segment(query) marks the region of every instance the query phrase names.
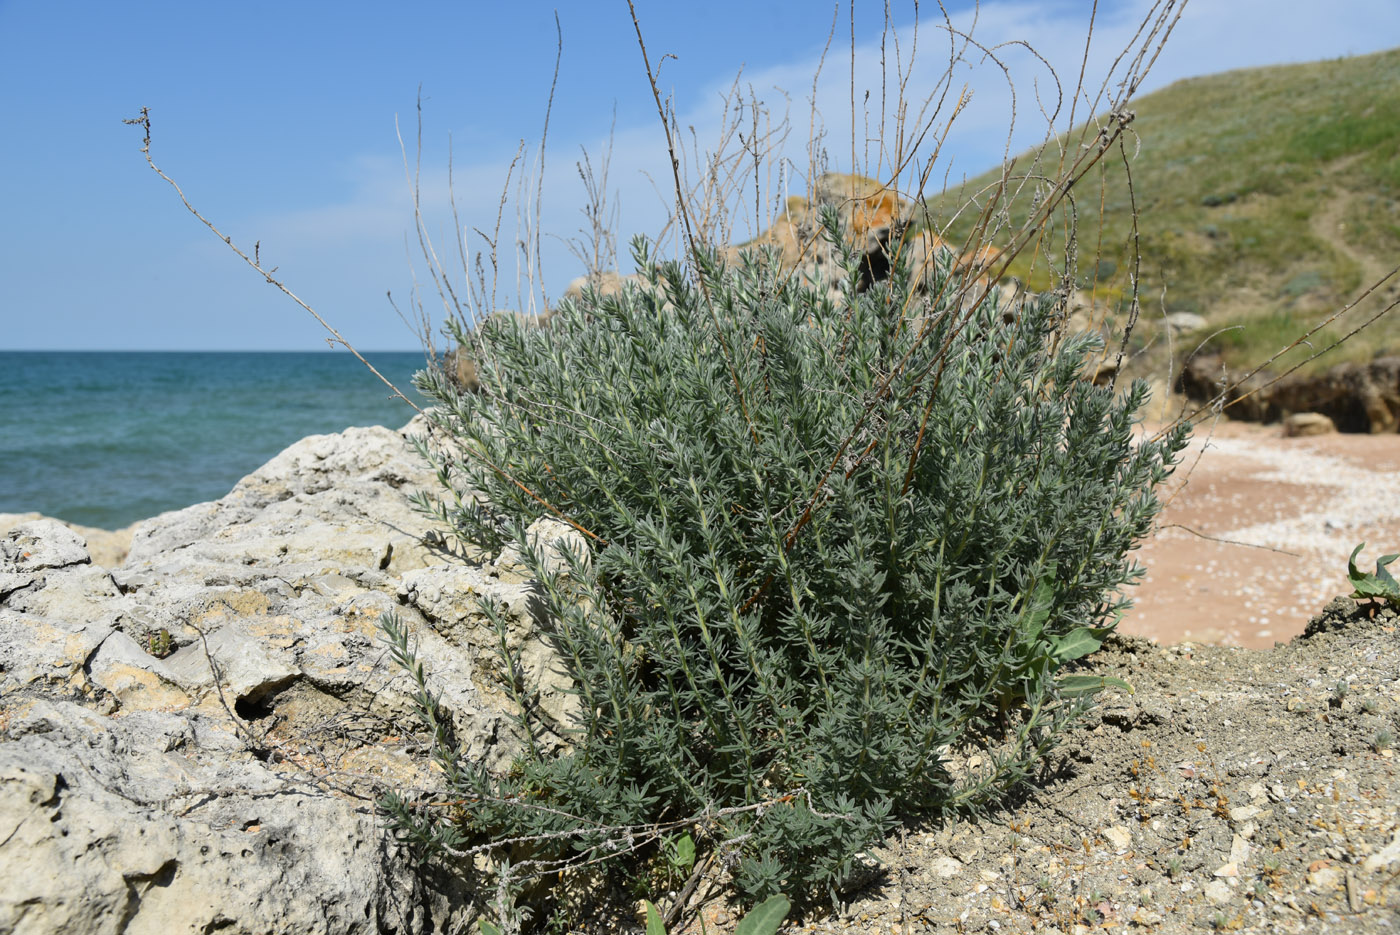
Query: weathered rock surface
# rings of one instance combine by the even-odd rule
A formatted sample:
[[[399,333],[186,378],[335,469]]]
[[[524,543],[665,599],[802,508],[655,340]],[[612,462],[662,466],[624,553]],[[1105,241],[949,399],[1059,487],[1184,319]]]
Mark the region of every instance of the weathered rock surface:
[[[1364,363],[1341,363],[1316,376],[1286,378],[1270,391],[1270,399],[1282,411],[1291,412],[1308,411],[1321,413],[1330,417],[1340,430],[1375,434],[1396,432],[1400,422],[1400,357],[1383,357]]]
[[[79,532],[49,518],[16,516],[0,534],[0,877],[0,932],[437,932],[464,928],[475,912],[461,884],[423,882],[376,816],[374,801],[384,790],[433,789],[405,678],[392,665],[375,627],[382,612],[396,613],[412,633],[430,681],[473,760],[505,768],[518,749],[508,693],[496,682],[495,634],[477,603],[487,599],[503,611],[541,708],[564,724],[572,711],[563,670],[546,642],[532,583],[507,555],[488,567],[449,553],[408,499],[415,490],[435,494],[437,482],[403,435],[380,427],[304,439],[239,483],[227,497],[137,523],[125,561],[111,569],[99,565]],[[543,542],[570,541],[567,527],[542,522],[535,530]]]
[[[1177,377],[1174,390],[1185,395],[1190,400],[1203,403],[1220,397],[1226,415],[1232,419],[1251,422],[1275,422],[1282,416],[1277,407],[1269,400],[1269,390],[1265,387],[1270,377],[1263,372],[1249,376],[1229,373],[1219,355],[1195,355],[1187,359]]]
[[[899,195],[876,180],[856,175],[829,173],[816,178],[809,198],[794,196],[788,199],[785,210],[769,228],[748,244],[730,249],[731,258],[737,258],[740,250],[766,246],[775,249],[778,261],[784,269],[795,269],[817,283],[832,279],[838,258],[835,249],[825,239],[821,229],[821,213],[824,208],[835,208],[853,245],[862,256],[862,288],[871,281],[885,277],[890,266],[886,252],[892,232],[909,218],[910,207]]]
[[[1335,425],[1330,418],[1323,414],[1310,412],[1300,412],[1291,414],[1283,420],[1283,433],[1285,437],[1306,437],[1334,433],[1336,429]]]
[[[107,530],[63,522],[65,526],[74,531],[84,542],[94,564],[109,568],[118,566],[124,561],[128,552],[134,525],[117,530]],[[5,533],[18,524],[44,518],[37,511],[23,514],[0,514],[0,534]]]
[[[297,777],[248,755],[245,743],[218,716],[141,710],[126,717],[106,716],[78,702],[41,700],[6,705],[5,741],[0,747],[0,861],[7,882],[0,900],[0,929],[16,932],[355,932],[440,930],[462,911],[452,905],[452,896],[424,889],[390,845],[368,801],[306,777]]]
[[[619,294],[628,282],[639,282],[640,278],[635,274],[624,276],[614,271],[601,271],[575,278],[567,286],[562,298],[576,300],[582,297],[585,290],[592,289],[601,297]],[[541,316],[541,324],[547,325],[552,314],[552,310]]]
[[[1194,401],[1205,402],[1224,392],[1225,415],[1244,421],[1274,422],[1294,413],[1312,412],[1328,417],[1339,431],[1378,434],[1400,431],[1400,357],[1381,357],[1365,363],[1343,362],[1318,375],[1290,375],[1269,386],[1273,376],[1263,371],[1234,386],[1236,379],[1226,371],[1217,355],[1196,355],[1185,362],[1176,387]]]

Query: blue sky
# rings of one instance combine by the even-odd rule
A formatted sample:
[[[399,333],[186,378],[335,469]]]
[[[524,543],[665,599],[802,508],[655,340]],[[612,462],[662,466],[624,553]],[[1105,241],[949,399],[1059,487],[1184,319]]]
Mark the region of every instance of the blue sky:
[[[261,258],[292,288],[362,349],[414,349],[418,339],[390,308],[386,291],[409,308],[415,279],[428,281],[413,235],[412,205],[395,127],[397,116],[412,157],[418,88],[424,101],[422,188],[426,223],[445,262],[456,254],[446,181],[450,136],[458,215],[464,228],[493,226],[507,168],[522,139],[529,147],[525,168],[538,171],[537,149],[556,48],[555,9],[563,32],[563,54],[543,172],[543,290],[555,296],[583,269],[559,240],[578,234],[583,200],[576,165],[583,147],[596,156],[614,139],[610,185],[622,236],[660,229],[669,167],[625,0],[478,2],[111,2],[0,0],[0,81],[6,138],[0,158],[0,349],[312,349],[324,346],[321,325],[262,281],[193,218],[141,159],[139,132],[121,122],[147,106],[154,124],[153,156],[201,211],[248,250],[259,241]],[[836,7],[817,2],[635,0],[654,64],[666,52],[660,83],[701,140],[717,138],[723,96],[742,66],[744,91],[790,114],[789,165],[803,164],[816,69]],[[1191,0],[1147,86],[1238,67],[1364,54],[1400,43],[1400,5],[1391,0]],[[1026,39],[1072,84],[1083,55],[1088,2],[948,2],[952,24],[988,45]],[[934,176],[956,179],[994,166],[1006,145],[1008,100],[998,71],[970,57],[953,75],[954,98],[966,83],[973,95],[943,150]],[[844,2],[816,96],[835,169],[850,165],[851,22]],[[1150,6],[1148,0],[1106,0],[1100,7],[1088,69],[1095,88]],[[1045,134],[1032,91],[1050,97],[1048,72],[1017,46],[1002,47],[1019,89],[1015,150]],[[856,4],[855,67],[858,99],[868,88],[879,101],[882,7]],[[936,3],[924,2],[911,88],[935,88],[946,66],[948,41]],[[521,304],[515,258],[516,210],[506,209],[499,308]],[[890,10],[907,60],[913,35],[914,5],[892,0]],[[792,171],[765,180],[761,209],[803,185]]]

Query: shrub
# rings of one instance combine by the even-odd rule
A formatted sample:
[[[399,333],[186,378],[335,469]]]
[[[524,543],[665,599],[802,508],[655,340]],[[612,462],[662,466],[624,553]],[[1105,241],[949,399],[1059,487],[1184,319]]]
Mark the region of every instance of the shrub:
[[[632,245],[644,281],[607,297],[590,291],[558,308],[547,329],[503,315],[456,339],[475,348],[481,392],[461,393],[440,372],[420,374],[419,388],[439,404],[430,417],[455,440],[456,459],[426,451],[458,494],[434,508],[464,542],[522,551],[582,705],[569,752],[551,757],[531,748],[505,777],[446,756],[453,809],[414,810],[396,799],[389,806],[405,836],[420,843],[514,842],[499,853],[512,859],[588,859],[639,847],[628,829],[692,826],[702,846],[720,850],[746,898],[834,892],[854,875],[860,854],[902,814],[980,808],[1027,778],[1100,680],[1065,674],[1062,665],[1097,648],[1127,601],[1120,591],[1139,573],[1126,556],[1160,508],[1153,494],[1186,439],[1183,429],[1135,444],[1131,428],[1148,392],[1140,382],[1121,395],[1091,384],[1084,365],[1098,338],[1058,334],[1055,306],[1046,299],[1003,305],[995,292],[972,310],[944,298],[946,266],[927,282],[896,262],[889,278],[858,293],[859,259],[840,245],[835,212],[826,212],[826,236],[843,262],[844,288],[831,292],[781,270],[771,254],[748,253],[730,265],[713,253],[695,256],[694,271],[653,259],[644,240]],[[551,555],[525,528],[542,516],[562,517],[590,536],[590,554]],[[541,728],[529,698],[521,698],[525,726]],[[479,489],[490,506],[459,494]]]

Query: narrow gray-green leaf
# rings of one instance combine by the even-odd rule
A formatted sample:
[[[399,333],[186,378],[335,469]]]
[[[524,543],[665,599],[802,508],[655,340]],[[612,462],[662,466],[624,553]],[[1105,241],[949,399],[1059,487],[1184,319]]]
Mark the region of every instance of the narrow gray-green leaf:
[[[1135,690],[1131,684],[1117,677],[1079,674],[1077,675],[1067,675],[1057,679],[1056,684],[1062,696],[1072,698],[1096,693],[1110,686],[1121,688],[1132,694]]]

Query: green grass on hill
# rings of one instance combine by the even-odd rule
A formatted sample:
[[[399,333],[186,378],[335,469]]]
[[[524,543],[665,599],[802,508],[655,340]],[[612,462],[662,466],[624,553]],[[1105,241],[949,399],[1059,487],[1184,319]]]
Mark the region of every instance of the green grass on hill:
[[[1136,373],[1161,372],[1168,359],[1164,314],[1187,311],[1205,316],[1210,326],[1175,346],[1175,360],[1220,328],[1240,326],[1207,341],[1235,366],[1260,362],[1350,300],[1400,262],[1400,49],[1363,57],[1238,71],[1182,81],[1133,102],[1135,139],[1126,139],[1139,215],[1143,320],[1137,342]],[[1080,267],[1077,284],[1112,302],[1129,290],[1131,209],[1122,158],[1114,151],[1076,187]],[[1400,316],[1387,316],[1358,338],[1312,364],[1311,370],[1400,349]],[[1009,270],[1035,288],[1046,288],[1055,280],[1046,257],[1063,256],[1063,233],[1043,245],[1040,257],[1027,250]],[[995,171],[928,200],[935,226],[997,178]],[[1382,307],[1375,296],[1325,332],[1338,337]],[[1031,197],[1030,187],[1009,210],[1013,222],[1025,216]],[[969,231],[971,210],[947,230],[959,242]],[[1034,165],[1029,153],[1016,160],[1013,175]],[[1041,160],[1052,169],[1059,154],[1052,149]]]

